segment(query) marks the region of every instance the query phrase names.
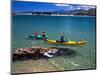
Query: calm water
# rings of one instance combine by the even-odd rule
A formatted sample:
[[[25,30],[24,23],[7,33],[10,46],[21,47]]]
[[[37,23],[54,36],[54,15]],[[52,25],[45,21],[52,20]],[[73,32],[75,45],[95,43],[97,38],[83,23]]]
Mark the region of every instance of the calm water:
[[[95,54],[96,50],[95,45],[96,41],[95,38],[96,33],[95,31],[96,17],[83,17],[73,16],[75,17],[67,16],[13,16],[12,19],[12,49],[14,52],[16,48],[24,47],[28,47],[37,46],[37,45],[41,47],[50,47],[55,45],[48,45],[46,44],[42,41],[34,41],[26,39],[27,37],[28,36],[34,34],[35,31],[38,31],[41,35],[41,32],[45,31],[49,37],[51,39],[55,39],[59,40],[61,33],[64,32],[65,34],[65,38],[69,40],[79,41],[82,40],[88,41],[88,43],[83,46],[79,47],[75,46],[72,47],[68,46],[62,46],[65,47],[69,47],[73,49],[76,53],[76,55],[74,57],[66,55],[67,56],[60,56],[55,58],[49,59],[48,58],[48,62],[52,63],[54,65],[60,70],[66,70],[83,69],[90,69],[95,68]]]

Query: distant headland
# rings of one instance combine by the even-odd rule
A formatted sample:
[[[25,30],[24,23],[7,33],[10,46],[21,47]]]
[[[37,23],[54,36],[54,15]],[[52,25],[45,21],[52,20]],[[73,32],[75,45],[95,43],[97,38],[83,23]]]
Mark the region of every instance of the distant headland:
[[[40,12],[34,11],[30,11],[16,12],[12,12],[12,15],[41,15],[54,16],[76,16],[74,15],[79,16],[96,16],[96,9],[94,8],[92,8],[88,10],[79,9],[81,10],[76,10],[68,11],[60,10],[47,12]]]

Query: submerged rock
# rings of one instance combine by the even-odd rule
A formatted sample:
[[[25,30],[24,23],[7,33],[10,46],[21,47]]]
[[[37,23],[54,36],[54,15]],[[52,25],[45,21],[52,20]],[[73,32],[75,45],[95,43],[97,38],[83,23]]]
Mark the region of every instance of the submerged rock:
[[[20,48],[16,49],[15,53],[13,55],[13,62],[15,60],[19,60],[32,59],[38,59],[44,57],[52,58],[53,57],[63,55],[73,55],[74,53],[75,52],[71,49],[67,48],[52,48],[54,47],[50,48],[40,48],[36,47],[38,48]]]

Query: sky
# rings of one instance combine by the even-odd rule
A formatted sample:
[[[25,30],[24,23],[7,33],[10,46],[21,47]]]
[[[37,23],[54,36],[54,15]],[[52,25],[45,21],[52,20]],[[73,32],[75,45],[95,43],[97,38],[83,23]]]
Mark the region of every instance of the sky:
[[[82,9],[87,10],[91,8],[95,8],[95,6],[79,5],[75,4],[58,3],[53,3],[39,2],[31,2],[19,1],[15,1],[13,0],[12,3],[12,11],[15,12],[26,12],[24,11],[31,12],[46,12],[57,11],[61,10],[65,11],[78,10]]]

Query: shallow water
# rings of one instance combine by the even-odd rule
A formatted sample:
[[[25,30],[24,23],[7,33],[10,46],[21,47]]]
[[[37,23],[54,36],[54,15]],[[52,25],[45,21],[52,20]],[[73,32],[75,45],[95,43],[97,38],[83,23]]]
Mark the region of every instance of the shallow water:
[[[22,15],[24,16],[13,16],[12,19],[12,49],[13,53],[16,49],[16,48],[25,47],[23,48],[28,47],[38,46],[43,47],[55,47],[53,46],[60,47],[67,47],[71,48],[75,52],[74,55],[67,55],[59,56],[54,58],[48,59],[47,63],[48,62],[51,63],[53,65],[59,69],[57,70],[68,70],[85,69],[94,69],[96,64],[95,62],[96,58],[95,56],[96,52],[95,43],[96,45],[96,39],[95,41],[96,33],[96,29],[95,31],[96,25],[96,17],[92,17],[84,16],[86,17],[78,16],[28,16]],[[34,34],[35,31],[37,31],[41,34],[44,30],[49,38],[50,39],[54,39],[59,40],[61,33],[64,32],[65,36],[66,39],[69,40],[79,41],[82,40],[88,41],[85,45],[81,46],[63,46],[49,45],[45,43],[43,42],[45,41],[31,40],[26,39],[28,36]],[[12,64],[16,65],[20,64],[16,62],[15,62]],[[20,61],[20,63],[21,65],[22,61]],[[41,61],[43,60],[44,62],[43,58]],[[33,64],[34,66],[34,63]]]

